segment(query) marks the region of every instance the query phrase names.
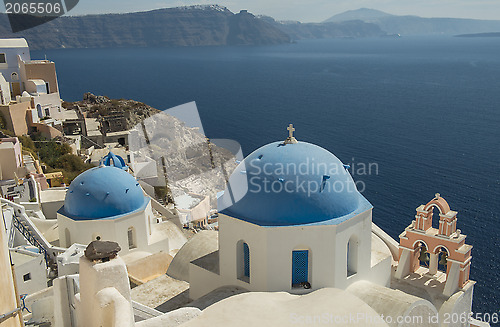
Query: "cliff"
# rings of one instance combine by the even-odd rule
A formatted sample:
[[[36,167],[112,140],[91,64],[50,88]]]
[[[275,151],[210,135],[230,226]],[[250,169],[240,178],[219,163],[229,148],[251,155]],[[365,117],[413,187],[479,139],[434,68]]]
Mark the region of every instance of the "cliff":
[[[308,39],[331,38],[375,37],[387,35],[378,25],[371,23],[367,23],[360,20],[356,20],[339,22],[313,23],[303,23],[295,21],[277,21],[270,17],[266,16],[261,16],[260,18],[289,35],[292,40]]]
[[[26,37],[31,49],[70,48],[140,47],[163,46],[195,46],[280,44],[290,42],[289,37],[284,32],[246,12],[235,14],[224,7],[216,5],[160,9],[151,11],[123,14],[90,15],[84,16],[64,16],[34,28],[17,33],[12,33],[7,15],[0,13],[0,37]]]
[[[97,96],[87,92],[81,101],[64,103],[64,107],[71,108],[78,106],[79,110],[87,117],[104,119],[108,116],[123,115],[126,120],[125,124],[120,124],[121,130],[130,130],[138,136],[129,140],[130,151],[134,152],[136,162],[147,162],[150,158],[165,165],[165,171],[163,171],[162,165],[158,165],[158,176],[166,175],[168,180],[168,187],[174,197],[190,192],[210,196],[212,206],[216,207],[216,193],[224,189],[226,180],[236,166],[235,156],[228,150],[211,143],[198,129],[186,126],[184,122],[170,115],[138,101],[123,99],[110,99],[105,96]],[[145,181],[153,186],[163,186],[161,178],[153,178]]]

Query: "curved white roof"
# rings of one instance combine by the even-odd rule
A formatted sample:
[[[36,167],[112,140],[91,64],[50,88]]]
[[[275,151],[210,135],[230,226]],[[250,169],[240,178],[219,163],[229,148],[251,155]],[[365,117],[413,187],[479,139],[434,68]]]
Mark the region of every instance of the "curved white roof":
[[[22,38],[7,38],[5,39],[0,39],[0,48],[17,48],[28,47],[28,43],[27,43],[26,39]]]

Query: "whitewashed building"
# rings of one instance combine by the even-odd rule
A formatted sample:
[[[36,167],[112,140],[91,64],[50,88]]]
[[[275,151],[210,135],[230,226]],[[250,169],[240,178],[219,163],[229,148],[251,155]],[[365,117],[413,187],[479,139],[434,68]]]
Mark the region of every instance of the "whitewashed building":
[[[122,255],[132,251],[138,251],[157,252],[162,250],[168,252],[168,238],[162,233],[155,230],[156,220],[152,211],[150,198],[145,196],[141,187],[135,178],[122,169],[112,166],[100,166],[89,170],[81,174],[73,181],[68,189],[63,207],[57,213],[59,237],[61,246],[68,247],[75,243],[87,244],[94,240],[113,240],[120,245]]]
[[[378,237],[372,234],[372,206],[358,191],[352,178],[340,160],[323,148],[309,143],[298,142],[291,136],[284,142],[275,142],[257,149],[240,163],[229,179],[229,184],[223,196],[219,198],[219,251],[194,261],[190,267],[190,296],[195,299],[223,285],[236,285],[252,291],[285,291],[297,293],[328,287],[344,289],[356,281],[367,280],[380,285],[390,285],[391,252]],[[379,249],[371,250],[381,242],[382,256]]]

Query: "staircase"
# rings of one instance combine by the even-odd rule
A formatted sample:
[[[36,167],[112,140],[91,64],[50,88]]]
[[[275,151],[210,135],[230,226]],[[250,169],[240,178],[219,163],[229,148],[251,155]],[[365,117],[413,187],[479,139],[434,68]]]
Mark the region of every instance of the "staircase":
[[[12,224],[31,245],[37,247],[42,254],[44,255],[47,267],[53,270],[57,270],[57,260],[56,262],[57,255],[65,251],[65,248],[56,247],[49,243],[27,215],[25,209],[22,205],[17,204],[6,199],[0,198],[1,202],[6,204],[14,209]],[[11,227],[11,233],[9,236],[9,242],[13,243],[14,235]]]

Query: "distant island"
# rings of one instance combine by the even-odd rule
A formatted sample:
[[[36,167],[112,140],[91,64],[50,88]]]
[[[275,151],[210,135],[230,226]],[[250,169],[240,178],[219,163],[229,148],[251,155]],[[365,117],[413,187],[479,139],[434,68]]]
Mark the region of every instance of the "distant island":
[[[246,10],[234,13],[225,7],[217,5],[196,5],[122,14],[108,14],[77,16],[64,16],[34,28],[17,33],[12,33],[8,16],[0,12],[0,38],[24,37],[33,49],[144,47],[167,46],[179,47],[186,46],[266,45],[285,44],[304,39],[377,37],[417,35],[457,35],[477,33],[484,34],[479,36],[495,36],[484,31],[500,31],[500,21],[492,20],[459,19],[449,18],[425,18],[414,16],[397,16],[377,10],[364,8],[344,12],[319,23],[303,23],[299,21],[280,21],[266,15],[256,16]],[[26,16],[18,15],[15,19],[24,20]]]
[[[377,25],[382,30],[388,34],[399,34],[403,36],[410,35],[450,35],[478,33],[482,33],[486,31],[500,31],[500,20],[486,20],[453,18],[426,18],[410,15],[393,15],[379,10],[364,8],[347,11],[333,16],[322,23],[337,23],[356,20]]]
[[[225,7],[217,5],[195,5],[123,14],[108,14],[62,17],[31,29],[16,33],[11,32],[9,20],[6,14],[0,14],[0,37],[24,37],[33,49],[72,48],[105,48],[128,47],[173,46],[273,45],[289,43],[299,39],[331,38],[340,37],[370,37],[386,35],[376,24],[355,21],[332,23],[304,23],[288,21],[278,21],[268,16],[256,16],[246,10],[242,10],[235,14]],[[16,18],[21,20],[26,18],[21,15]]]
[[[464,34],[456,35],[456,37],[473,37],[471,38],[478,37],[500,37],[500,32],[491,32],[489,33],[480,33],[468,34]]]

